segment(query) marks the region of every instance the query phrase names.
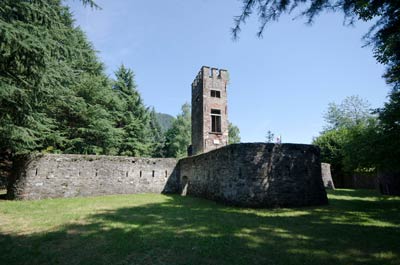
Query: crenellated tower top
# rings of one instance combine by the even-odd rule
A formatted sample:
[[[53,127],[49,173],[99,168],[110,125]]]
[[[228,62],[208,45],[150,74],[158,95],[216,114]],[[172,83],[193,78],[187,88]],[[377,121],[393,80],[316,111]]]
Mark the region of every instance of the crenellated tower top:
[[[224,69],[220,69],[207,66],[202,66],[200,70],[194,80],[192,84],[192,88],[197,86],[199,82],[204,81],[204,79],[219,79],[224,81],[227,82],[229,81],[228,71]]]

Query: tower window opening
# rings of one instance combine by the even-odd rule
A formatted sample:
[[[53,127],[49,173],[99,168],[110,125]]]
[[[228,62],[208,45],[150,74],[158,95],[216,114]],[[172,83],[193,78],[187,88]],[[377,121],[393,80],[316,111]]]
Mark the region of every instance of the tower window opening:
[[[221,95],[220,91],[215,90],[211,90],[211,97],[213,97],[220,98],[221,96]]]
[[[211,109],[211,132],[216,133],[221,133],[221,110],[215,109]]]

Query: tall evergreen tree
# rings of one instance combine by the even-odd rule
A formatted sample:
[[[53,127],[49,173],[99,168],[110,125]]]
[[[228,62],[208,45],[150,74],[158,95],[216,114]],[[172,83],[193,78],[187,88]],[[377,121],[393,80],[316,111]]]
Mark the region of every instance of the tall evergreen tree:
[[[165,136],[162,130],[161,126],[158,121],[157,114],[154,108],[154,106],[150,112],[150,122],[149,122],[151,141],[151,156],[154,157],[164,157],[165,155]]]
[[[111,114],[113,103],[117,98],[113,94],[110,86],[104,73],[102,64],[98,61],[95,51],[80,29],[73,26],[72,16],[67,7],[63,6],[61,0],[39,0],[35,1],[5,0],[0,5],[0,87],[0,152],[6,150],[13,153],[24,153],[33,151],[50,150],[62,152],[81,153],[112,153],[115,148],[114,143],[118,141],[118,132],[115,128],[114,118]],[[83,0],[84,4],[94,5],[93,1]]]
[[[132,70],[128,69],[122,64],[119,69],[115,72],[116,80],[113,85],[113,89],[122,101],[123,102],[121,111],[117,117],[117,127],[123,129],[123,140],[120,147],[119,154],[133,156],[147,156],[151,155],[151,141],[149,126],[150,119],[148,110],[144,105],[134,80],[134,74]]]
[[[0,56],[0,83],[1,87],[0,98],[0,145],[3,150],[8,148],[12,153],[29,151],[42,148],[50,142],[55,145],[64,141],[62,133],[56,130],[55,120],[47,115],[48,110],[46,102],[52,102],[56,95],[66,95],[65,91],[59,85],[64,71],[56,71],[65,67],[69,75],[72,71],[61,62],[66,61],[69,53],[74,52],[74,48],[67,45],[61,48],[57,43],[63,43],[73,32],[70,26],[72,22],[71,18],[66,14],[67,10],[60,5],[59,1],[37,1],[33,2],[8,0],[1,3],[0,10],[0,45],[1,49]],[[47,87],[50,82],[55,84],[51,87]]]

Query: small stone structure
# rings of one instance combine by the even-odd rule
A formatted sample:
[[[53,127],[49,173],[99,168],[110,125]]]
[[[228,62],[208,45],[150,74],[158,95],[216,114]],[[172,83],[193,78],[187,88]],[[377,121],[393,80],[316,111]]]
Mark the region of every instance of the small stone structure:
[[[234,144],[203,154],[179,160],[180,184],[180,190],[183,195],[190,195],[201,197],[234,205],[251,207],[304,206],[327,204],[327,196],[322,182],[319,155],[319,149],[313,145],[285,144],[247,143],[243,144]]]
[[[192,83],[192,112],[191,116],[192,122],[192,154],[195,155],[222,147],[228,144],[228,130],[227,107],[227,94],[228,72],[225,70],[203,66]]]
[[[176,170],[177,159],[168,158],[164,159],[148,158],[139,158],[112,156],[78,155],[72,155],[39,154],[20,157],[15,164],[15,170],[12,178],[12,182],[9,187],[7,197],[17,199],[24,199],[29,200],[36,199],[66,197],[89,196],[117,194],[176,192],[178,176]]]
[[[321,173],[323,182],[326,189],[335,189],[334,183],[331,174],[331,165],[328,163],[321,163]]]

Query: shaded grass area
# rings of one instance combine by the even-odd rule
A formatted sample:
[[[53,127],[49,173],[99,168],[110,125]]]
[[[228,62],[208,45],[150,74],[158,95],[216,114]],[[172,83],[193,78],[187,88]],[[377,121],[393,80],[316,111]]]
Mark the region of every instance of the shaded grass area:
[[[400,197],[383,197],[371,191],[355,190],[337,190],[329,193],[330,206],[288,209],[249,209],[228,207],[205,200],[187,197],[157,195],[151,194],[48,200],[26,202],[16,201],[0,201],[0,264],[283,264],[399,264],[400,252]]]
[[[0,200],[6,199],[7,190],[5,189],[0,188]]]

